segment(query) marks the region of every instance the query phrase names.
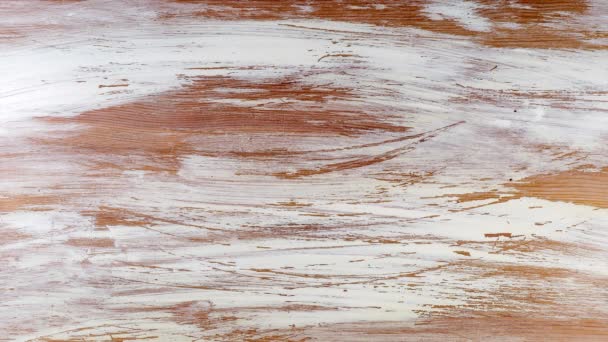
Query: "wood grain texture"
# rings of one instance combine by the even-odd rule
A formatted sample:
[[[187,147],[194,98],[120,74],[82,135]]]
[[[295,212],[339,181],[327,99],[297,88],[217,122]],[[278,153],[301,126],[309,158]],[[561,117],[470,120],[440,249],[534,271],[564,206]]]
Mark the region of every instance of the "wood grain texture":
[[[567,0],[251,1],[104,0],[68,1],[0,1],[0,230],[0,341],[608,341],[608,3],[602,0]]]

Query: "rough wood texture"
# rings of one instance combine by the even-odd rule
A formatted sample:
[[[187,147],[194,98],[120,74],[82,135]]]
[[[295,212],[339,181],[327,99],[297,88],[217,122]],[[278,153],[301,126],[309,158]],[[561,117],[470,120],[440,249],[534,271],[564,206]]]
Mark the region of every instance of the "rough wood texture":
[[[0,8],[0,340],[13,341],[538,341],[608,341],[608,1],[598,0],[225,1],[111,0],[63,1],[2,0]]]

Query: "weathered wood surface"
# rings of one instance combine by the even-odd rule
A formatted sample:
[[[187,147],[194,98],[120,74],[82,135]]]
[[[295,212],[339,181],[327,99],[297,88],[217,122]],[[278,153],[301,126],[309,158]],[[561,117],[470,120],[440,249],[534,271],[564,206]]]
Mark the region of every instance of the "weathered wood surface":
[[[32,1],[2,0],[0,12],[0,340],[63,341],[269,341],[273,340],[407,341],[608,341],[608,2],[602,0],[222,1]]]

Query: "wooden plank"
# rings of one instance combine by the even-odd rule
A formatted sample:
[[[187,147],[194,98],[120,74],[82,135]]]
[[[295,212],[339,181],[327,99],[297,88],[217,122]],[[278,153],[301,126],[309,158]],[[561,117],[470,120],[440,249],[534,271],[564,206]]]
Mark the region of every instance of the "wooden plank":
[[[329,341],[608,341],[608,120],[608,4],[602,0],[500,0],[190,1],[22,1],[6,0],[0,8],[0,340],[13,341]]]

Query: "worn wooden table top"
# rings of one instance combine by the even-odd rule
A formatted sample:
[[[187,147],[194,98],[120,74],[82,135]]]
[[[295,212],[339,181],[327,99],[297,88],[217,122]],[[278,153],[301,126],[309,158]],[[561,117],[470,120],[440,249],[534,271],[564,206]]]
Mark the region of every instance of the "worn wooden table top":
[[[608,341],[608,0],[587,0],[222,1],[116,0],[64,1],[1,0],[0,13],[0,340],[5,341],[554,341]]]

